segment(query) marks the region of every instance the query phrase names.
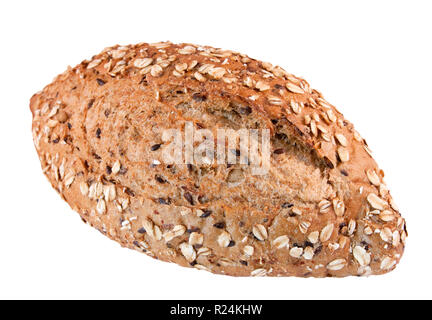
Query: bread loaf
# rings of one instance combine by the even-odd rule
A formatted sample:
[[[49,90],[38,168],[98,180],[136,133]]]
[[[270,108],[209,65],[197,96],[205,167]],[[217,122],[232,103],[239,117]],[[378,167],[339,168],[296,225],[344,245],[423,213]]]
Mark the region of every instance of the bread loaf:
[[[373,159],[369,147],[350,122],[303,79],[296,77],[280,68],[235,52],[193,45],[164,43],[111,47],[58,76],[53,82],[31,98],[30,105],[33,116],[33,139],[45,175],[64,200],[81,215],[82,220],[123,246],[143,252],[154,258],[220,274],[236,276],[284,276],[315,277],[382,274],[394,269],[402,255],[407,234],[405,224],[383,180],[384,174]],[[266,172],[255,175],[249,160],[239,163],[218,163],[215,159],[197,163],[183,160],[168,164],[164,156],[173,143],[164,137],[167,130],[175,130],[185,137],[188,124],[194,130],[206,130],[216,137],[218,129],[232,129],[231,133],[243,129],[253,129],[263,137],[269,131],[270,151]],[[235,148],[226,150],[235,154],[235,159],[242,158],[242,151]],[[202,139],[208,144],[213,139]]]

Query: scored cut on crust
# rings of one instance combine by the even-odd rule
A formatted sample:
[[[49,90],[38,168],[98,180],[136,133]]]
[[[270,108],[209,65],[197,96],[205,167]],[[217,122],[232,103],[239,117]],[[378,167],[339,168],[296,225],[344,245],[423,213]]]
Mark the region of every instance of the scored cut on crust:
[[[286,72],[281,68],[235,52],[204,46],[163,43],[111,47],[58,76],[53,82],[31,98],[30,106],[33,116],[33,139],[45,174],[53,186],[83,220],[123,246],[142,251],[155,258],[216,273],[237,276],[312,276],[316,277],[381,274],[394,269],[402,255],[407,235],[405,224],[383,180],[384,174],[373,159],[369,147],[350,122],[304,80]],[[248,165],[164,165],[161,152],[167,147],[162,138],[163,129],[183,129],[189,121],[198,129],[269,129],[271,134],[270,171],[265,176],[253,175]]]

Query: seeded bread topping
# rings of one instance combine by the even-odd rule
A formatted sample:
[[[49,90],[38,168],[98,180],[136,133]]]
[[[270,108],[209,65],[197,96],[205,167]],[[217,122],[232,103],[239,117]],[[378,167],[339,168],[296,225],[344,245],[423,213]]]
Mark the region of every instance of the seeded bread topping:
[[[237,276],[312,276],[316,277],[381,274],[394,269],[402,255],[407,235],[405,224],[383,180],[385,174],[377,166],[365,141],[341,114],[304,80],[286,72],[281,68],[235,52],[188,44],[164,43],[111,47],[60,75],[53,82],[31,98],[30,107],[33,114],[33,139],[45,174],[53,186],[83,220],[123,246],[144,252],[155,258],[215,273]],[[165,129],[177,129],[183,132],[187,122],[214,132],[219,128],[235,129],[270,129],[271,151],[269,171],[264,175],[253,175],[249,164],[164,164],[162,152],[168,147],[162,136]],[[232,150],[238,158],[240,150]]]

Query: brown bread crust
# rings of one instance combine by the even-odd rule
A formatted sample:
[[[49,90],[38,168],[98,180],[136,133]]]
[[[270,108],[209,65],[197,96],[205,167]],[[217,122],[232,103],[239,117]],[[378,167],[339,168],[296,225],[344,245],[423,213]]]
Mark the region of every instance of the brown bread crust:
[[[151,44],[142,43],[125,47],[112,47],[58,76],[53,82],[31,98],[30,106],[33,116],[33,138],[45,174],[53,186],[83,220],[123,246],[142,251],[155,258],[217,273],[238,276],[311,276],[315,277],[382,274],[394,269],[402,256],[406,235],[405,221],[400,215],[383,181],[384,173],[377,166],[365,141],[342,115],[305,81],[271,65],[234,52],[188,44],[157,43]],[[161,158],[164,145],[161,137],[163,129],[176,128],[182,130],[188,120],[198,127],[214,131],[218,128],[238,128],[271,129],[271,164],[269,173],[263,176],[253,176],[247,165],[164,165]]]

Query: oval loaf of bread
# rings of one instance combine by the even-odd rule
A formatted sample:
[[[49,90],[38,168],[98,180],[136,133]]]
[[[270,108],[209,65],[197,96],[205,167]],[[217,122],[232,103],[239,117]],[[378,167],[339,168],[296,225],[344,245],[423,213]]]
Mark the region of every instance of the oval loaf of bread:
[[[33,116],[33,137],[43,170],[52,185],[84,221],[123,246],[143,252],[154,258],[220,274],[236,276],[284,276],[315,277],[382,274],[394,269],[402,255],[407,234],[405,224],[383,180],[384,174],[378,167],[365,140],[356,132],[352,124],[305,81],[269,63],[259,61],[239,53],[201,46],[165,42],[111,47],[58,76],[53,82],[31,98],[30,106]],[[269,129],[270,153],[268,170],[264,175],[253,174],[249,164],[189,163],[164,163],[164,150],[170,146],[162,133],[169,129],[175,129],[184,134],[188,123],[195,129],[207,129],[216,136],[216,129]]]

